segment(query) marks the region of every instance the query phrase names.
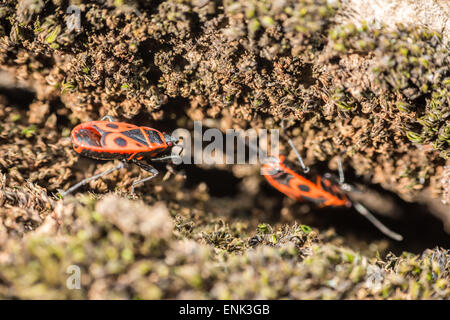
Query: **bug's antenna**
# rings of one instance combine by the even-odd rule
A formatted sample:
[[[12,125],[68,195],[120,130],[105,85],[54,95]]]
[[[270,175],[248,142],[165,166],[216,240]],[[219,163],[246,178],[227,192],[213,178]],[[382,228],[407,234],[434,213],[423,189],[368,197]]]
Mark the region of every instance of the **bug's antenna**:
[[[112,116],[108,115],[106,115],[100,119],[102,120],[100,121],[104,121],[106,120],[110,122],[115,122],[115,120]]]
[[[289,137],[288,142],[289,144],[294,151],[300,163],[302,168],[305,173],[309,172],[310,169],[304,163],[302,158],[300,154],[296,148],[292,140]]]
[[[285,122],[286,120],[285,119],[281,119],[280,126],[283,132],[284,135],[285,126],[286,128]]]
[[[292,140],[289,138],[288,137],[288,142],[291,147],[294,151],[299,161],[304,172],[304,173],[308,173],[310,169],[305,165],[301,156],[294,144]],[[282,119],[280,125],[281,127],[284,135],[285,127],[285,119]]]
[[[389,229],[374,216],[370,213],[368,209],[358,202],[353,201],[353,205],[356,210],[362,215],[365,217],[375,226],[383,233],[389,237],[397,241],[401,241],[403,240],[403,236]]]

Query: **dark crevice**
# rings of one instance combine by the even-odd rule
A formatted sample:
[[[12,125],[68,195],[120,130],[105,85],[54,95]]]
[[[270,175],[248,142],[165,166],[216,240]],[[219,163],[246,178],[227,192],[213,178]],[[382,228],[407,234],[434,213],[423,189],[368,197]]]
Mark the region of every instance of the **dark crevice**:
[[[155,64],[154,61],[155,54],[160,51],[167,51],[171,50],[171,47],[158,41],[154,39],[148,39],[140,43],[139,48],[139,54],[143,60],[145,66],[149,67],[150,69],[146,75],[146,78],[152,83],[157,84],[163,73]]]
[[[225,16],[218,22],[217,27],[218,30],[228,27],[229,21],[228,17]],[[218,14],[223,13],[223,8],[220,13]]]
[[[176,69],[178,68],[179,70],[177,71],[183,71],[185,67],[189,65],[190,64],[188,60],[186,59],[181,55],[176,55],[173,60],[172,63],[173,67]]]
[[[138,2],[137,0],[138,6],[138,10],[141,12],[147,12],[148,16],[149,15],[153,14],[159,11],[158,10],[159,5],[164,1],[162,0],[154,0],[150,1],[146,0],[139,0]]]
[[[164,119],[157,121],[153,120],[152,116],[145,110],[141,111],[140,113],[133,117],[132,121],[128,120],[128,122],[131,122],[136,125],[141,126],[145,126],[154,128],[168,133],[173,131],[178,128],[177,123],[177,119],[181,118],[186,116],[185,112],[186,108],[190,103],[189,99],[185,98],[178,97],[176,98],[169,98],[166,104],[162,105],[161,109],[164,111]]]
[[[203,169],[197,166],[193,165],[183,165],[183,169],[185,172],[187,177],[185,187],[193,189],[203,182],[207,185],[210,195],[214,197],[230,197],[237,196],[239,190],[238,186],[241,179],[237,178],[229,171],[221,170],[213,168],[211,169]]]
[[[66,114],[60,114],[62,113],[57,111],[61,110],[66,111],[64,103],[61,101],[60,97],[56,97],[56,98],[50,101],[49,104],[49,108],[50,114],[57,114],[57,127],[61,128],[62,127],[70,127],[73,125]]]
[[[263,69],[268,74],[272,74],[273,70],[273,62],[267,59],[260,56],[257,56],[256,58],[257,64],[257,68],[260,74]]]
[[[303,64],[299,71],[300,71],[301,76],[299,78],[300,82],[306,89],[310,87],[315,84],[316,80],[313,76],[313,64]]]
[[[22,109],[28,109],[28,107],[34,100],[36,96],[35,92],[28,88],[20,87],[0,87],[0,94],[7,98],[9,104]]]
[[[237,46],[236,50],[233,52],[230,58],[231,62],[232,65],[236,66],[239,61],[243,56],[246,52],[246,50],[243,45],[239,43]],[[242,71],[248,71],[246,70],[239,70]]]
[[[337,55],[333,56],[329,61],[331,65],[332,64],[338,65],[340,63],[341,57]]]
[[[422,115],[425,113],[427,102],[426,103],[426,98],[430,96],[428,95],[421,95],[413,101],[414,106],[414,110],[416,111],[418,115]]]
[[[40,54],[36,56],[36,60],[38,60],[42,65],[42,69],[52,69],[55,64],[55,62],[53,56],[49,55],[46,55]]]
[[[189,26],[191,31],[192,37],[195,41],[197,39],[201,36],[202,32],[202,27],[203,25],[197,13],[193,12],[188,15],[189,17]]]

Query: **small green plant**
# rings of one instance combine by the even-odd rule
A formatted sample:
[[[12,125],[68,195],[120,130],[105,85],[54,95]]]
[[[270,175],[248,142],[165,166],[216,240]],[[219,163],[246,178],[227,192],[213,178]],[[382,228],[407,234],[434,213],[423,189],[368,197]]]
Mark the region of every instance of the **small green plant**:
[[[29,138],[33,136],[36,132],[37,129],[36,125],[31,125],[31,126],[26,128],[22,130],[22,135],[23,135],[27,138]]]
[[[301,230],[306,234],[309,234],[312,230],[309,226],[305,225],[300,225]]]

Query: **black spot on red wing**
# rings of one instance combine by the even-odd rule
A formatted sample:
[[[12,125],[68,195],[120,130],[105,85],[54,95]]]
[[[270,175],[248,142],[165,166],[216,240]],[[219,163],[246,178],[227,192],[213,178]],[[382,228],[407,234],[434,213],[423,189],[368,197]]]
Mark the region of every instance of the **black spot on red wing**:
[[[110,128],[117,129],[118,127],[118,125],[112,123],[109,123],[105,125]]]
[[[323,204],[326,200],[326,199],[321,197],[319,198],[313,198],[302,195],[302,198],[307,201],[314,203],[318,205]]]
[[[308,192],[310,191],[310,188],[306,185],[298,185],[298,187],[301,191]]]
[[[163,142],[159,134],[156,132],[152,130],[144,130],[146,134],[149,139],[150,142],[159,144],[163,144]]]
[[[95,146],[100,147],[101,145],[101,136],[96,131],[87,129],[80,129],[79,131],[74,134],[76,138],[80,144],[82,143],[89,146]]]
[[[137,141],[145,146],[149,146],[148,145],[145,138],[140,129],[133,129],[135,130],[131,130],[122,132],[124,135],[132,139]]]
[[[118,137],[114,139],[114,142],[118,145],[122,147],[126,146],[127,145],[127,141],[124,139],[120,137]]]

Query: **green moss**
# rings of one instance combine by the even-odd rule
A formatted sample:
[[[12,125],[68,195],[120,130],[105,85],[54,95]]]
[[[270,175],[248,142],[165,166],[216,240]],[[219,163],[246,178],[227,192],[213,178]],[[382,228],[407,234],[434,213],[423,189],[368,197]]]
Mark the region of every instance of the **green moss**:
[[[301,230],[306,234],[309,234],[312,230],[309,226],[305,225],[300,225]]]
[[[396,104],[397,107],[400,111],[405,112],[410,112],[411,108],[410,107],[407,103],[402,101],[398,101]]]
[[[9,117],[12,122],[17,122],[21,119],[21,115],[17,113],[11,113]]]
[[[59,26],[55,26],[49,33],[45,39],[46,42],[50,44],[53,44],[56,40],[58,36],[61,31],[61,27],[58,25]]]
[[[442,86],[449,74],[449,49],[448,44],[444,44],[440,36],[422,27],[415,27],[400,25],[394,33],[384,26],[377,30],[372,30],[367,27],[357,27],[352,24],[348,25],[339,25],[332,29],[329,34],[333,49],[340,54],[349,54],[356,53],[363,56],[371,52],[374,56],[369,73],[375,85],[368,88],[377,99],[366,99],[360,102],[376,105],[380,99],[394,102],[387,104],[394,107],[406,116],[412,112],[416,112],[414,117],[401,118],[401,122],[406,123],[405,134],[409,140],[415,143],[430,143],[439,151],[446,151],[449,146],[446,142],[441,144],[438,132],[445,126],[449,107],[448,101],[450,96],[447,89]],[[341,94],[347,90],[345,80],[342,85],[338,88],[339,92],[335,93],[333,97],[338,107],[344,110],[350,110],[351,106]],[[421,130],[414,132],[409,129],[421,124]],[[424,101],[426,101],[425,108],[418,108]],[[388,95],[395,93],[395,99]],[[340,85],[339,81],[336,86]]]
[[[62,93],[75,91],[77,87],[77,84],[74,82],[63,82],[61,86],[61,89]]]
[[[258,232],[262,234],[266,234],[269,233],[269,226],[266,224],[259,224],[258,227]]]
[[[26,128],[22,130],[22,135],[23,135],[27,138],[28,138],[32,137],[35,133],[37,129],[36,125],[31,125],[31,126]]]

